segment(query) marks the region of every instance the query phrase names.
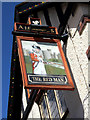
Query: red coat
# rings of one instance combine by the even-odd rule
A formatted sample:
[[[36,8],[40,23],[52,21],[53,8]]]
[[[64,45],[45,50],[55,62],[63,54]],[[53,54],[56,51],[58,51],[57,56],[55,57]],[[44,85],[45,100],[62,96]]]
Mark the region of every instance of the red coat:
[[[33,54],[35,53],[30,53],[31,59],[32,61],[36,61],[39,62],[38,58],[37,60],[37,55]]]

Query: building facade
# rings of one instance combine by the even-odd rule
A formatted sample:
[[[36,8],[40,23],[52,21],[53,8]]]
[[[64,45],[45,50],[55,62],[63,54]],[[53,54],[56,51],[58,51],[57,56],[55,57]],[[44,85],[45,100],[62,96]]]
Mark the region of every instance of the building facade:
[[[89,96],[90,92],[89,91],[90,87],[89,82],[89,65],[90,65],[86,52],[90,44],[89,37],[90,16],[89,7],[90,7],[88,3],[67,3],[63,2],[61,3],[59,2],[55,3],[51,2],[43,3],[45,2],[39,3],[32,3],[28,2],[30,3],[23,3],[16,6],[15,11],[15,22],[25,23],[29,24],[29,17],[37,18],[41,18],[42,25],[47,25],[56,27],[58,30],[58,35],[63,36],[68,35],[68,37],[66,36],[65,39],[61,40],[62,46],[71,74],[74,84],[75,88],[74,91],[62,90],[51,90],[43,91],[42,95],[37,99],[33,106],[28,118],[58,118],[62,119],[71,118],[86,118],[90,119],[89,110],[90,106],[89,101]],[[23,92],[22,97],[23,108],[26,108],[27,104],[27,99],[25,91],[22,86]],[[44,55],[49,54],[51,54],[49,50],[48,54],[47,51],[43,51]],[[24,110],[20,113],[22,117],[22,115],[25,109],[21,109]],[[9,110],[8,110],[8,117],[10,114]],[[35,109],[37,109],[37,112],[35,112]],[[55,57],[55,56],[56,55],[52,56]],[[21,84],[22,85],[22,81]]]

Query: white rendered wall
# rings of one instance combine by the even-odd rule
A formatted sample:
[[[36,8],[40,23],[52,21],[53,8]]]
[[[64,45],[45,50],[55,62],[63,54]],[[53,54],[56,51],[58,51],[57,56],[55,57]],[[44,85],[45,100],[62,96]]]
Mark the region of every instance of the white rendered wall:
[[[71,91],[71,95],[70,94],[70,92],[65,92],[64,90],[64,92],[66,99],[67,103],[68,106],[71,112],[70,113],[68,117],[70,116],[70,117],[72,116],[73,118],[77,117],[81,117],[88,118],[88,98],[85,97],[88,95],[88,60],[86,55],[86,51],[88,47],[88,22],[87,24],[82,34],[83,35],[79,35],[78,30],[76,33],[74,37],[72,38],[69,37],[68,39],[67,48],[67,56],[73,75],[76,86],[74,93],[75,93],[76,90],[76,94],[73,94]],[[73,17],[71,16],[68,22],[68,24],[70,28],[70,32],[72,36],[73,36],[76,30],[76,28],[82,15],[88,13],[88,6],[84,5],[78,5],[77,10],[76,8],[75,16]],[[78,98],[79,98],[81,102],[82,103],[78,104],[79,102],[74,100],[77,100],[76,97],[78,93]],[[71,97],[71,101],[68,97],[67,94],[68,93],[69,96],[74,95],[72,96],[74,97]],[[67,101],[68,98],[70,101],[70,104],[69,101]],[[80,108],[82,108],[81,112],[80,109]],[[77,106],[78,108],[75,107]],[[71,109],[72,106],[72,111]],[[84,8],[85,6],[85,10]],[[70,105],[71,104],[73,105]]]
[[[88,78],[89,90],[90,91],[90,59],[88,62]],[[88,118],[90,118],[90,111],[89,113],[90,109],[90,93],[89,91],[88,97],[89,95],[88,104],[88,114],[89,112]],[[90,45],[90,22],[88,25],[88,45]],[[89,9],[90,9],[90,8],[89,7]]]

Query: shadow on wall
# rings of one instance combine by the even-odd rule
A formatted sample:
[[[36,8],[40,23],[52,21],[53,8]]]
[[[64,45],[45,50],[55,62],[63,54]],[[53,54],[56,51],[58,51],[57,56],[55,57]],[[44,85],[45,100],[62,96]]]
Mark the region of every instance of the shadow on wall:
[[[67,117],[68,118],[82,118],[83,120],[84,116],[84,111],[85,113],[84,109],[80,96],[76,85],[75,82],[73,75],[74,73],[72,75],[72,73],[69,62],[67,58],[68,57],[66,57],[66,58],[69,68],[71,74],[75,87],[74,91],[63,91],[63,92],[65,99],[66,104],[69,111],[69,113]],[[74,13],[74,16],[71,15],[69,19],[68,24],[70,29],[75,28],[77,29],[77,27],[82,16],[86,14],[87,16],[88,12],[88,4],[83,4],[79,3],[81,4],[77,5],[77,8]],[[66,55],[67,56],[66,54],[66,50],[67,44],[66,42],[64,46],[63,49],[64,47],[65,57]],[[81,59],[80,57],[80,61],[83,63]],[[83,73],[85,72],[83,68]],[[83,56],[85,56],[84,54]],[[80,43],[80,40],[79,41]],[[80,51],[79,52],[80,54]],[[78,70],[77,71],[78,73]]]
[[[66,104],[69,111],[69,113],[67,117],[68,118],[84,118],[84,111],[82,103],[80,99],[80,97],[76,86],[72,72],[67,58],[66,56],[67,64],[68,64],[72,79],[74,83],[75,88],[74,91],[63,91],[63,92],[65,99]]]

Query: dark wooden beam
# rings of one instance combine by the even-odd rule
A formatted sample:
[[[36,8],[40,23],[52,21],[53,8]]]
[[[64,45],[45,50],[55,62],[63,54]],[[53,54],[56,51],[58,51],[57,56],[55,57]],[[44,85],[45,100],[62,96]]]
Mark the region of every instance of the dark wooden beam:
[[[16,31],[12,31],[13,36],[14,35],[21,36],[34,37],[43,38],[43,37],[47,38],[56,39],[64,40],[67,36],[68,35],[64,36],[62,34],[62,36],[55,34],[56,35],[50,34],[46,34],[34,33],[24,32]]]
[[[61,15],[62,19],[60,20],[61,22],[60,21],[59,31],[59,35],[62,35],[65,29],[67,23],[72,11],[73,5],[73,3],[68,3],[68,5],[65,11],[64,16],[61,11],[62,17]]]
[[[15,13],[14,18],[14,22],[20,22],[20,15],[16,13],[19,11],[15,8],[15,12],[14,15]]]
[[[38,18],[38,16],[37,12],[34,12],[34,18]]]
[[[60,24],[62,24],[64,17],[64,15],[60,5],[60,3],[55,3],[55,7],[57,14]]]
[[[21,110],[22,96],[22,90],[23,86],[22,82],[22,78],[20,66],[18,53],[17,48],[17,43],[14,35],[13,40],[13,45],[12,54],[11,69],[10,81],[9,96],[8,105],[8,109],[7,120],[17,119],[18,120],[21,118]]]
[[[44,14],[44,15],[46,22],[47,25],[52,26],[51,23],[50,18],[48,12],[48,10],[46,9],[43,10]]]
[[[90,59],[90,44],[86,52],[86,54],[88,58],[89,61]]]

